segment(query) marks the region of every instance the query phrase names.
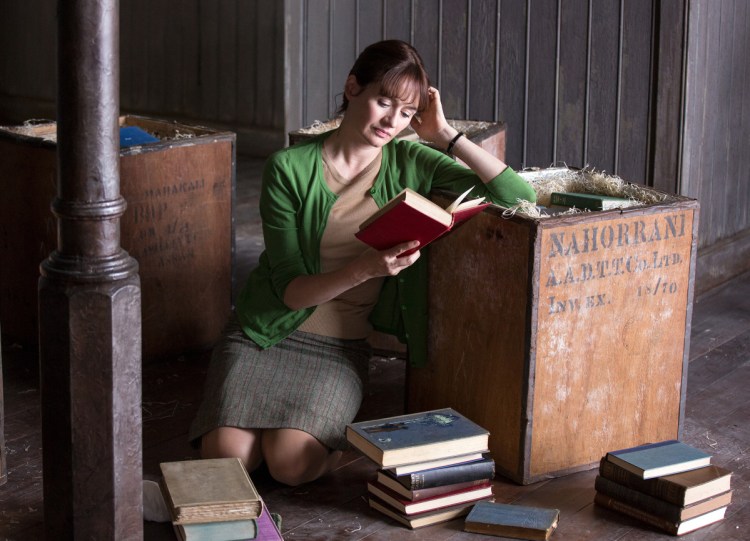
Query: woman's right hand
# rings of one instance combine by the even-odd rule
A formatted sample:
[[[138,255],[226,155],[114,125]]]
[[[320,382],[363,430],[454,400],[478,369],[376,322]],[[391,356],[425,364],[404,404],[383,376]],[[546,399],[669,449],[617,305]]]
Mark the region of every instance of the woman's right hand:
[[[370,249],[366,251],[358,258],[351,262],[356,266],[361,268],[360,272],[366,273],[367,277],[366,279],[385,276],[394,276],[400,273],[404,269],[415,263],[420,258],[420,251],[415,249],[419,247],[419,241],[411,241],[409,242],[400,244],[389,249],[379,251],[374,249]],[[402,255],[412,250],[416,251],[407,255]]]

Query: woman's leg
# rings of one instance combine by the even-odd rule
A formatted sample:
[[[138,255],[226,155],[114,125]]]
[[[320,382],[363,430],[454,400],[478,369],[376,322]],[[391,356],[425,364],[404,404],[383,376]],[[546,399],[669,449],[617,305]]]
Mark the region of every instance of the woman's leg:
[[[201,439],[201,457],[205,459],[212,458],[239,458],[249,473],[253,471],[261,464],[263,458],[261,444],[263,431],[254,429],[245,429],[233,427],[219,427],[203,435]]]
[[[315,480],[335,467],[342,455],[342,451],[332,451],[310,434],[296,429],[270,429],[264,431],[261,443],[264,458],[270,473],[274,479],[287,485],[294,486]]]

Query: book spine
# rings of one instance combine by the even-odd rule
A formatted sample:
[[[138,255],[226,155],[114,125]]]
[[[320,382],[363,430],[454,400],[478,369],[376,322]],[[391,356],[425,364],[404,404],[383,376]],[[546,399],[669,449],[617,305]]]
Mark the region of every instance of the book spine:
[[[659,500],[649,495],[623,485],[614,482],[601,476],[597,476],[595,483],[595,489],[599,492],[612,497],[622,502],[638,509],[643,510],[660,517],[670,522],[676,523],[681,521],[682,508],[661,500]]]
[[[490,479],[494,478],[495,472],[495,465],[494,461],[490,459],[475,462],[416,472],[398,477],[398,480],[407,488],[411,490],[416,490],[430,488],[444,485],[461,483],[483,479]]]
[[[594,199],[582,198],[567,194],[556,193],[552,193],[550,197],[550,204],[555,205],[573,207],[580,209],[601,210],[602,204]]]
[[[669,533],[673,535],[677,535],[677,524],[651,514],[619,501],[605,494],[597,492],[595,496],[594,502],[598,505],[629,516]]]
[[[657,478],[645,480],[633,473],[603,458],[600,464],[599,475],[617,483],[647,494],[657,498],[679,506],[684,505],[685,497],[685,487],[670,482],[661,478]]]

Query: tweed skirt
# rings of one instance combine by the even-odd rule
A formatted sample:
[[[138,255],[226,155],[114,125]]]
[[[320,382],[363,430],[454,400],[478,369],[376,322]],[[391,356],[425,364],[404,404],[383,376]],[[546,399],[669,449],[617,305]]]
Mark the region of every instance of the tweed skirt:
[[[367,378],[371,347],[366,340],[345,340],[297,331],[271,348],[263,349],[245,335],[234,316],[225,329],[222,339],[213,352],[207,375],[203,399],[189,432],[191,444],[198,446],[202,435],[216,428],[224,426],[259,429],[274,428],[295,428],[311,434],[330,449],[346,449],[345,426],[354,419],[360,407]]]

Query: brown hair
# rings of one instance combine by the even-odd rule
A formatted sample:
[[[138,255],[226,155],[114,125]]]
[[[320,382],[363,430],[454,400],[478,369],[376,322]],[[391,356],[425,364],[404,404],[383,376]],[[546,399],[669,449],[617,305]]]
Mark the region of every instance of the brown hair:
[[[422,111],[426,108],[428,101],[428,90],[430,82],[420,56],[416,49],[406,42],[399,40],[384,40],[370,45],[363,50],[355,62],[349,74],[354,75],[359,85],[364,87],[372,83],[380,84],[380,94],[392,98],[403,98],[408,97],[402,95],[405,88],[415,90],[417,94],[418,111]],[[339,113],[345,112],[349,102],[344,94],[342,105],[339,109]]]

